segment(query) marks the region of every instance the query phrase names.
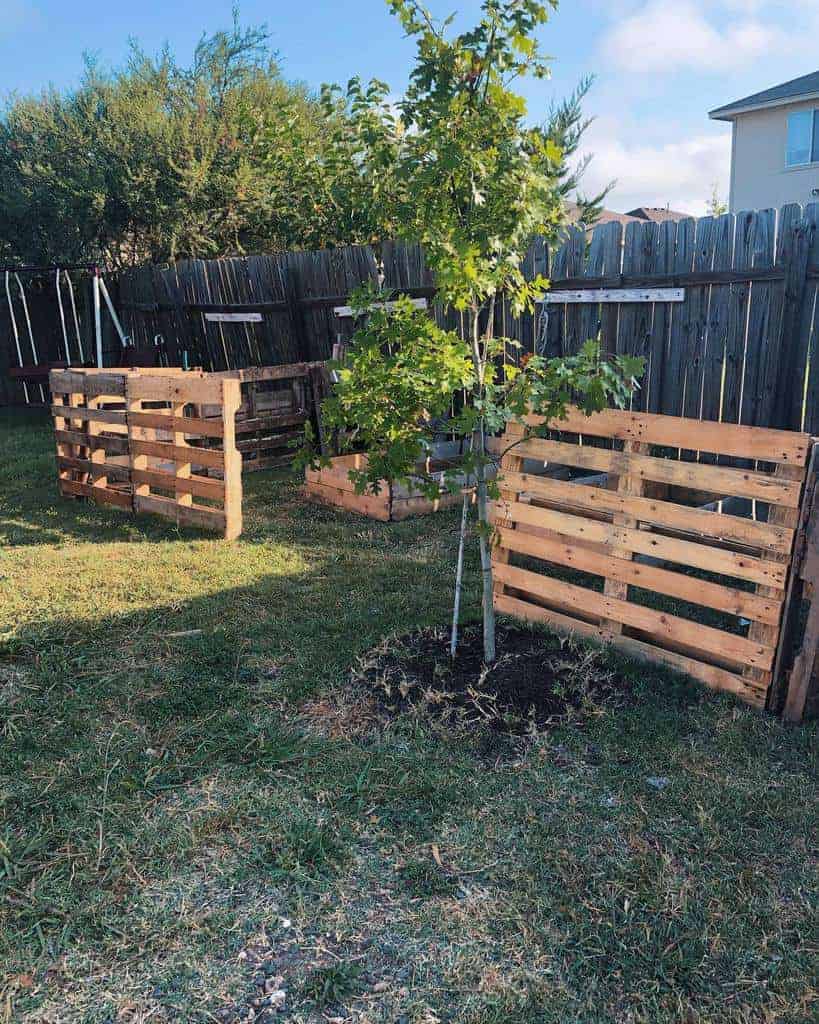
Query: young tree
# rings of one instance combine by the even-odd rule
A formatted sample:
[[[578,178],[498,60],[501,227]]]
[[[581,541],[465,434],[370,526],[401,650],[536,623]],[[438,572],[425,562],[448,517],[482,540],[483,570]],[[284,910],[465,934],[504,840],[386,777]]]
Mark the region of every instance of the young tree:
[[[518,76],[547,74],[534,34],[547,19],[547,5],[531,0],[483,0],[481,21],[471,30],[449,37],[450,19],[437,24],[415,0],[388,0],[409,35],[416,39],[417,53],[406,95],[400,104],[402,133],[395,139],[396,220],[405,238],[422,243],[438,289],[437,300],[463,313],[468,326],[465,340],[438,328],[403,302],[394,313],[369,306],[369,316],[355,338],[335,396],[324,407],[329,423],[347,430],[346,440],[362,442],[371,455],[368,468],[356,475],[358,487],[375,486],[378,479],[411,478],[417,457],[429,443],[444,411],[457,402],[458,409],[445,428],[471,440],[471,452],[466,465],[475,482],[482,579],[485,660],[495,660],[495,629],[488,501],[492,487],[486,471],[493,458],[488,441],[510,421],[533,413],[554,420],[574,400],[589,413],[613,400],[623,404],[642,361],[617,356],[610,365],[601,361],[597,344],[591,340],[576,356],[550,360],[534,355],[516,365],[505,357],[513,342],[494,336],[496,297],[505,296],[515,314],[531,309],[548,284],[541,277],[527,282],[520,267],[523,255],[534,234],[555,237],[561,220],[560,151],[542,132],[525,126],[525,102],[509,87]]]
[[[713,182],[711,195],[707,203],[707,212],[709,216],[714,217],[722,216],[728,212],[728,204],[722,198],[719,192],[719,186],[717,182]]]

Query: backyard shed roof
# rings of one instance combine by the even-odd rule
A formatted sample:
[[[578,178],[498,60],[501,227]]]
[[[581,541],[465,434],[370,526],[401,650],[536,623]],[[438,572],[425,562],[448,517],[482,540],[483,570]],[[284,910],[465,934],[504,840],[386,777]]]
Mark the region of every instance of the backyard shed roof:
[[[799,99],[819,98],[819,70],[751,95],[710,111],[709,118],[730,121],[740,114],[767,107],[776,106]]]

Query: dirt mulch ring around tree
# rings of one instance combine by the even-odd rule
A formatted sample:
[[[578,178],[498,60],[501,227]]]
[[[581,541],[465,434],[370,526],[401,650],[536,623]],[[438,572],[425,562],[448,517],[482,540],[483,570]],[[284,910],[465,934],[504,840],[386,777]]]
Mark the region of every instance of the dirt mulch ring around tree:
[[[371,696],[383,715],[389,718],[411,715],[435,720],[450,728],[481,729],[513,735],[525,735],[566,720],[596,713],[601,709],[621,706],[632,698],[633,681],[624,675],[607,650],[518,626],[500,626],[497,631],[497,659],[491,667],[484,666],[481,625],[464,627],[455,662],[449,656],[449,630],[434,627],[387,639],[361,657],[352,677]]]

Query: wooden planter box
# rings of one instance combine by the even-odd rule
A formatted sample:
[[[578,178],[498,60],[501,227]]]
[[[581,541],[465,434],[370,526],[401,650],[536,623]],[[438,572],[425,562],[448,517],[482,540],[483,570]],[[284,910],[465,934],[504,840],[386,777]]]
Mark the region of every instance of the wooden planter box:
[[[357,494],[348,474],[351,469],[361,469],[367,466],[367,454],[354,454],[332,458],[330,466],[316,471],[306,470],[305,492],[309,500],[358,513],[382,521],[400,521],[410,516],[427,514],[442,509],[461,505],[462,498],[461,492],[443,494],[438,500],[431,500],[411,486],[391,485],[386,481],[381,481],[378,493]],[[442,480],[444,469],[451,467],[433,458],[419,464],[419,471],[439,473]],[[439,456],[446,453],[436,452]]]

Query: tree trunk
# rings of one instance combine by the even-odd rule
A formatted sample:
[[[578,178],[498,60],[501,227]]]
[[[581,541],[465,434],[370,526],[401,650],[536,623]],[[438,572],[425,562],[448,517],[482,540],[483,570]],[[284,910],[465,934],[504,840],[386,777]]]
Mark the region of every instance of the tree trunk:
[[[476,472],[477,478],[477,497],[479,528],[479,537],[482,579],[484,661],[488,665],[494,662],[496,655],[495,632],[495,616],[493,600],[493,577],[490,544],[490,528],[488,518],[485,464],[479,458]],[[484,453],[484,443],[483,430],[481,430],[481,448]]]
[[[493,576],[490,545],[490,530],[487,503],[485,422],[481,417],[477,433],[479,447],[476,462],[476,482],[478,521],[478,531],[481,563],[484,661],[488,665],[493,663],[496,657],[495,616],[493,600]],[[476,304],[471,307],[471,330],[472,354],[477,380],[477,398],[481,400],[485,397],[485,386],[487,341],[492,337],[494,313],[494,295],[489,304],[489,313],[483,349],[481,343],[479,324],[480,309]]]
[[[469,501],[469,491],[465,490],[463,497],[463,502],[459,538],[459,545],[457,563],[450,647],[451,657],[454,661],[457,652],[458,638],[464,555],[465,537],[468,517]]]

